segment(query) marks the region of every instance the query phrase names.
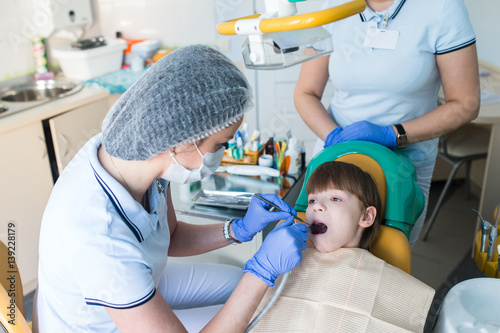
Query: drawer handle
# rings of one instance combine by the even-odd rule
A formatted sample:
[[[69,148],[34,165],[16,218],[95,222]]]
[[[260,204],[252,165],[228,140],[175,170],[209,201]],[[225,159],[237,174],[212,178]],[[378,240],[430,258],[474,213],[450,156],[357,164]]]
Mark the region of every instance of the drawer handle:
[[[65,150],[63,154],[63,157],[66,157],[68,155],[69,151],[69,143],[66,137],[61,133],[60,132],[59,136],[63,142],[63,143],[65,146]]]
[[[41,158],[44,159],[47,155],[47,149],[45,141],[42,137],[38,136],[37,138],[41,145],[43,149],[43,153]]]

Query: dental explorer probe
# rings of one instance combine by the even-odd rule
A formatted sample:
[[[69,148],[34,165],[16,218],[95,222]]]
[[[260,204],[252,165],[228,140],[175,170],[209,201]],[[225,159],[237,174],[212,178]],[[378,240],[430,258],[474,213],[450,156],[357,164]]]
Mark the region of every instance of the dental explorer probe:
[[[257,194],[254,194],[255,197],[264,202],[265,202],[271,206],[276,210],[281,211],[285,211],[272,202],[268,200]],[[304,221],[300,218],[295,215],[291,214],[293,217],[294,215],[294,221],[298,222],[311,226],[310,224]]]

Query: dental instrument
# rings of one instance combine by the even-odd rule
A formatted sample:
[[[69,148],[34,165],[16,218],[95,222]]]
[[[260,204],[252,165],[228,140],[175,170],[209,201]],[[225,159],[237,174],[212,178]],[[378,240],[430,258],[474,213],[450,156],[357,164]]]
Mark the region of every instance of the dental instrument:
[[[479,212],[474,209],[471,209],[480,217],[481,221],[481,239],[480,252],[482,253],[486,252],[486,246],[488,242],[488,231],[490,231],[492,227],[491,223],[488,222],[483,219]]]
[[[276,210],[281,211],[285,211],[272,202],[268,200],[257,194],[254,194],[254,198],[255,197],[262,201],[267,203],[268,204]],[[311,225],[304,221],[300,218],[295,215],[291,214],[293,217],[294,215],[294,223],[299,222],[307,225],[309,226]]]
[[[496,241],[496,239],[498,235],[498,220],[500,217],[500,202],[499,202],[497,210],[496,219],[495,217],[494,225],[491,230],[489,237],[490,237],[489,242],[488,248],[487,261],[489,261],[492,257]]]
[[[292,66],[299,63],[329,54],[334,50],[330,34],[321,26],[362,12],[366,8],[365,0],[355,0],[344,3],[338,6],[310,13],[296,15],[297,11],[296,2],[305,0],[265,0],[265,13],[252,15],[222,22],[217,25],[217,32],[222,35],[243,35],[247,37],[243,45],[242,55],[246,67],[252,69],[280,69]],[[310,54],[304,54],[303,50],[314,45],[317,52]]]
[[[314,234],[322,234],[326,232],[328,228],[325,224],[321,223],[313,223],[311,224],[302,220],[302,219],[294,215],[294,217],[295,223],[299,222],[305,224],[311,228],[311,233]],[[277,210],[283,211],[283,210],[273,203],[264,198],[257,194],[254,194],[254,196],[263,201],[267,203]]]

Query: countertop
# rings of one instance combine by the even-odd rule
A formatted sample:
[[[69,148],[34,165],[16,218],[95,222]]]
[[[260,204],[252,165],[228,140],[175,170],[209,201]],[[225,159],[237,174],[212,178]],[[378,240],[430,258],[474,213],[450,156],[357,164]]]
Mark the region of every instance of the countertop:
[[[88,87],[99,87],[106,90],[111,94],[121,94],[123,93],[134,84],[137,79],[150,67],[146,67],[146,68],[140,71],[134,71],[130,68],[123,69],[111,73],[105,74],[99,77],[87,80],[80,83],[81,84]]]
[[[46,119],[79,107],[107,97],[109,96],[109,92],[101,88],[87,87],[83,87],[80,91],[72,95],[63,98],[55,99],[43,104],[40,104],[32,108],[14,113],[0,118],[0,134],[6,132],[10,131],[23,126]],[[20,102],[2,102],[2,104],[7,105]]]

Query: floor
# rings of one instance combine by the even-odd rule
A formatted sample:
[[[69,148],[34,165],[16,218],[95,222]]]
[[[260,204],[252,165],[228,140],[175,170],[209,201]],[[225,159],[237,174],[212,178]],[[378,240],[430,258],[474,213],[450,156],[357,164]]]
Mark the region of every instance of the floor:
[[[413,263],[413,275],[436,290],[436,294],[430,309],[425,332],[431,332],[442,300],[452,286],[468,278],[479,277],[483,275],[475,265],[474,261],[470,258],[470,254],[475,226],[476,216],[471,209],[478,209],[480,199],[473,195],[466,200],[465,187],[462,181],[455,181],[450,188],[447,199],[442,206],[426,241],[419,240],[412,251]],[[433,183],[431,189],[428,214],[429,217],[443,187],[444,183]],[[33,293],[25,297],[27,316],[31,320],[31,312]]]
[[[467,279],[484,276],[476,266],[474,261],[471,257],[471,251],[477,215],[471,209],[478,210],[479,198],[471,194],[470,198],[466,199],[465,187],[462,181],[455,181],[450,188],[446,200],[442,205],[426,241],[418,240],[412,252],[413,264],[413,275],[436,290],[436,294],[430,309],[425,332],[431,332],[437,316],[442,301],[447,292],[456,284]],[[427,217],[430,216],[445,183],[432,183]]]

